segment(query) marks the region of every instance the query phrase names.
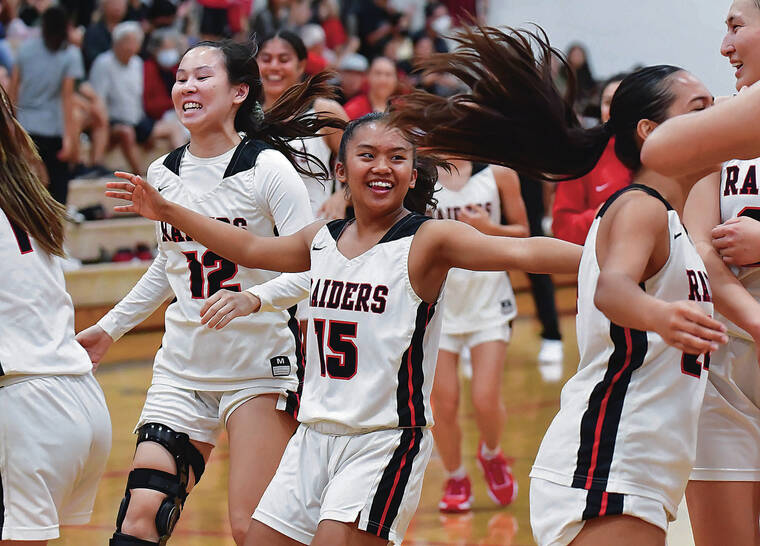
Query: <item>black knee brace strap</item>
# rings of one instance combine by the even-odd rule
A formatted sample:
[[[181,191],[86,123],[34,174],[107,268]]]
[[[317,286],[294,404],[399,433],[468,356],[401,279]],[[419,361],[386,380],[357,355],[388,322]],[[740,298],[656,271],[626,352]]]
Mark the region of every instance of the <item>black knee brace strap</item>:
[[[109,546],[155,546],[160,543],[148,541],[118,532],[116,532],[112,537],[109,542]]]
[[[167,426],[156,423],[148,423],[139,428],[137,444],[148,441],[160,444],[175,458],[177,473],[173,474],[150,468],[136,468],[131,471],[127,482],[126,491],[117,516],[117,531],[111,540],[111,546],[134,544],[166,544],[178,520],[187,495],[187,488],[189,481],[189,471],[191,467],[197,484],[205,469],[205,463],[202,455],[190,441],[187,434],[175,432]],[[148,489],[158,491],[166,495],[157,512],[155,522],[160,539],[158,543],[149,542],[121,533],[121,527],[126,515],[133,489]]]

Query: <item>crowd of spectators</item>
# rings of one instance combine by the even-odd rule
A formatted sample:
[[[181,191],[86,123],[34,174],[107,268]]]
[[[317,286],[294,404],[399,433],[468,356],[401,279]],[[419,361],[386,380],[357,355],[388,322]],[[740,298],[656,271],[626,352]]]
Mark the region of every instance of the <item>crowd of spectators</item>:
[[[335,71],[341,94],[339,101],[352,118],[383,109],[396,97],[417,86],[442,95],[463,90],[455,79],[436,76],[423,77],[416,65],[435,52],[448,50],[450,30],[471,14],[478,16],[478,3],[470,0],[0,0],[0,84],[8,89],[17,106],[19,118],[36,143],[45,164],[52,194],[64,203],[70,178],[103,176],[109,170],[102,164],[111,150],[119,150],[124,158],[121,166],[142,174],[156,153],[146,154],[156,143],[166,143],[160,151],[183,144],[188,135],[174,115],[170,92],[182,51],[199,40],[227,38],[260,41],[283,28],[299,34],[307,49],[305,72],[308,76],[329,68]]]

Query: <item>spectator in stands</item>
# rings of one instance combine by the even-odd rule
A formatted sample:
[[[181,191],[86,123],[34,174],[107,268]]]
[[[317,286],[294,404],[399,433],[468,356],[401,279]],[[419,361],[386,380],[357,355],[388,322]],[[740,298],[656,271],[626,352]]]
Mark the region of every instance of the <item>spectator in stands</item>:
[[[93,64],[90,76],[90,81],[94,89],[104,100],[108,110],[112,141],[118,143],[132,171],[138,173],[144,172],[144,165],[140,158],[139,144],[147,143],[151,138],[168,138],[173,148],[180,146],[185,142],[185,135],[178,121],[163,119],[157,122],[146,116],[143,108],[144,74],[143,62],[137,54],[140,49],[143,38],[143,33],[139,23],[132,21],[127,21],[116,26],[113,31],[113,45],[112,49],[100,55]]]
[[[176,73],[182,52],[187,48],[186,39],[177,31],[169,27],[155,30],[147,40],[146,48],[147,56],[143,65],[144,82],[143,99],[143,107],[147,116],[155,121],[159,121],[169,113],[176,119],[171,93],[176,77]]]
[[[82,81],[74,94],[74,111],[73,116],[75,124],[74,134],[80,134],[87,131],[90,139],[89,162],[87,166],[80,165],[74,170],[77,178],[95,178],[110,175],[112,171],[104,167],[103,160],[108,147],[109,134],[108,112],[102,99],[87,81]]]
[[[553,209],[553,232],[556,237],[582,245],[599,208],[616,191],[630,184],[632,177],[631,171],[622,164],[617,157],[614,150],[615,139],[611,138],[595,168],[588,174],[578,179],[557,183]],[[606,81],[601,96],[601,122],[606,123],[609,119],[609,107],[614,94],[626,74],[619,74]]]
[[[575,111],[582,116],[587,116],[586,110],[589,106],[593,107],[590,103],[597,91],[597,84],[593,76],[589,65],[587,52],[584,46],[579,43],[572,43],[567,50],[567,58],[570,69],[573,71],[576,81],[576,92]],[[568,75],[564,72],[563,76],[566,80]]]
[[[112,48],[112,33],[115,27],[124,20],[127,10],[127,0],[102,0],[100,8],[100,19],[88,26],[84,36],[84,41],[82,47],[82,51],[84,58],[85,68],[89,72],[96,57]]]
[[[452,19],[446,6],[440,2],[430,2],[425,7],[425,27],[420,31],[416,37],[426,36],[430,38],[435,52],[443,53],[448,52],[449,48],[443,36],[447,35],[451,31],[452,25]]]
[[[336,0],[318,0],[316,14],[319,22],[325,32],[326,40],[325,44],[327,48],[337,53],[344,46],[348,44],[349,38],[339,16],[339,7]]]
[[[356,119],[368,113],[385,111],[392,97],[396,94],[399,83],[395,63],[386,57],[378,57],[371,62],[367,78],[368,86],[367,93],[356,96],[345,104],[345,110],[350,119]]]
[[[394,11],[388,5],[388,0],[367,0],[359,6],[356,15],[358,36],[361,40],[360,52],[369,59],[373,59],[382,52],[386,42],[389,41],[394,32],[394,28],[401,22],[402,15]]]
[[[440,96],[450,96],[458,92],[467,92],[461,81],[447,73],[438,73],[424,74],[424,68],[427,60],[435,53],[433,41],[427,34],[422,33],[417,35],[414,42],[414,54],[411,63],[400,63],[399,67],[406,75],[406,81],[409,86],[421,89]]]
[[[340,92],[342,96],[338,101],[341,105],[345,105],[349,101],[363,92],[366,82],[366,75],[369,65],[367,59],[359,53],[351,53],[343,57],[338,65],[338,70],[340,78]]]
[[[252,38],[258,43],[265,37],[271,35],[284,28],[289,28],[290,0],[267,0],[266,4],[262,9],[258,10],[251,16],[250,29]]]
[[[203,40],[217,40],[238,35],[244,29],[244,21],[251,9],[252,0],[197,0],[201,7],[200,33]]]
[[[50,7],[42,15],[42,37],[31,38],[21,45],[13,71],[10,96],[17,106],[19,121],[30,134],[37,147],[47,172],[50,193],[59,202],[65,204],[71,172],[68,162],[77,162],[79,137],[73,118],[73,101],[75,80],[83,78],[84,74],[81,53],[77,48],[67,43],[69,24],[68,16],[62,7]]]
[[[151,42],[152,33],[156,30],[170,28],[175,25],[178,10],[174,3],[170,0],[152,0],[146,14],[146,22],[143,26],[145,36],[140,55],[144,60],[149,58],[148,46]]]
[[[307,55],[305,69],[305,73],[310,76],[318,73],[334,65],[336,58],[335,53],[326,48],[326,37],[324,29],[319,24],[307,24],[301,28],[299,34],[307,50]]]

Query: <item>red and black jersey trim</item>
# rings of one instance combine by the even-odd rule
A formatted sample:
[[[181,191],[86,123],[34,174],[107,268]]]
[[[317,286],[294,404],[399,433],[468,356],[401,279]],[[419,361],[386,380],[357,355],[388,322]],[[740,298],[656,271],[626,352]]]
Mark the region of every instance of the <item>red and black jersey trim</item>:
[[[296,310],[296,305],[288,309],[290,317],[288,321],[288,327],[293,335],[295,343],[296,370],[296,374],[298,381],[298,386],[296,391],[287,390],[286,411],[295,418],[297,418],[301,400],[303,387],[305,366],[304,349],[298,321],[295,316]]]
[[[619,493],[610,493],[606,491],[590,490],[587,493],[586,505],[582,517],[583,520],[588,520],[597,517],[611,515],[620,515],[623,513],[624,495]]]
[[[580,442],[572,487],[601,491],[606,490],[611,465],[613,460],[616,440],[626,394],[633,372],[643,364],[648,346],[646,332],[621,327],[611,323],[610,332],[613,348],[604,377],[594,388],[590,396],[587,408],[581,420],[580,433]]]
[[[414,235],[419,228],[424,222],[433,218],[416,213],[410,213],[402,218],[393,225],[377,243],[380,244],[397,240]],[[350,219],[343,219],[331,221],[327,225],[329,231],[334,240],[337,242],[346,227],[356,219],[352,218]]]
[[[384,471],[374,495],[370,509],[366,531],[384,539],[388,539],[392,525],[398,514],[412,470],[415,457],[418,455],[423,437],[423,430],[419,428],[408,428],[402,430],[400,441]]]
[[[398,427],[423,427],[427,425],[425,415],[425,407],[422,389],[425,377],[423,368],[424,354],[423,344],[427,326],[435,313],[436,304],[429,304],[423,301],[418,307],[416,315],[415,327],[409,347],[405,351],[401,360],[398,373],[397,402]]]

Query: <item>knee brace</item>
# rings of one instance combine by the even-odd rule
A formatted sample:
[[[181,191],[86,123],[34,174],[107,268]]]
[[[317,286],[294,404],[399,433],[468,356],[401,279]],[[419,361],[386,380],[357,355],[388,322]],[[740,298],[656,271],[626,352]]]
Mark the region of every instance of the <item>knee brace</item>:
[[[147,441],[155,442],[163,446],[175,459],[177,473],[173,474],[150,468],[134,468],[129,475],[124,498],[121,503],[117,517],[116,532],[110,542],[110,546],[166,544],[178,520],[187,495],[190,467],[192,470],[197,484],[205,469],[205,463],[202,455],[190,441],[187,434],[175,432],[167,426],[156,423],[147,423],[139,428],[137,444]],[[158,491],[166,495],[158,509],[155,520],[156,528],[160,537],[158,543],[150,542],[122,533],[121,529],[130,501],[132,489],[148,489]]]

